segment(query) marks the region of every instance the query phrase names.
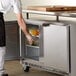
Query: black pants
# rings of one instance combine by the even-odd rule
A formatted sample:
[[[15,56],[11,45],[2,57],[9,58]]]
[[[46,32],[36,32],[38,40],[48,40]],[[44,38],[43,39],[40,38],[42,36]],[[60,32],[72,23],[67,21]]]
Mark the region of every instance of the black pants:
[[[6,41],[5,34],[5,25],[3,15],[4,14],[0,12],[0,47],[2,47],[6,45]]]

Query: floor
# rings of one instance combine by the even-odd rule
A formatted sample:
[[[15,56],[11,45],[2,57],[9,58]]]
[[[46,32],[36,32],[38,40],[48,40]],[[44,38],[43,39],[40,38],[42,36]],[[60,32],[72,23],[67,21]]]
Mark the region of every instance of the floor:
[[[24,72],[24,71],[21,65],[18,60],[13,60],[15,61],[6,61],[5,63],[5,67],[6,71],[9,75],[10,76],[58,76],[60,75],[53,74],[48,72],[42,71],[36,69],[30,68],[30,71],[28,72]]]

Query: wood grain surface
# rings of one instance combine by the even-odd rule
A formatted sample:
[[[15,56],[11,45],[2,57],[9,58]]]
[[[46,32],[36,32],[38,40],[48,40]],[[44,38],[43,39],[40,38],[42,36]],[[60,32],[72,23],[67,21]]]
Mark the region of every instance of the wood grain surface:
[[[54,11],[76,11],[76,6],[28,6],[27,9],[29,10],[42,11],[49,11],[47,12]]]

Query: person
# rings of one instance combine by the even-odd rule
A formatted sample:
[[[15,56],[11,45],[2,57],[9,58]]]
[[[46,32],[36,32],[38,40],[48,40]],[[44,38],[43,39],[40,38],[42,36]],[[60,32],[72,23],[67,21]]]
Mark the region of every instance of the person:
[[[26,23],[23,18],[22,13],[22,8],[21,1],[19,0],[0,0],[0,76],[7,76],[9,75],[5,73],[4,70],[4,59],[6,47],[6,40],[5,29],[4,16],[3,18],[4,14],[7,14],[11,8],[12,8],[17,18],[17,21],[19,26],[23,32],[27,39],[30,45],[31,43],[32,45],[33,40],[31,36],[28,32],[27,30]]]

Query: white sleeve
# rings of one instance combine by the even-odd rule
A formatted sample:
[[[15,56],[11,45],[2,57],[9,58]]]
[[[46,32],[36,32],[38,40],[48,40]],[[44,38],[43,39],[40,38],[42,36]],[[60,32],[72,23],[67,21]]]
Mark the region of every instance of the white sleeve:
[[[12,0],[11,3],[13,7],[14,13],[18,14],[16,13],[22,13],[21,1],[19,0]]]

